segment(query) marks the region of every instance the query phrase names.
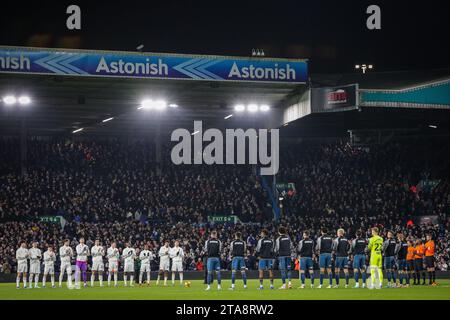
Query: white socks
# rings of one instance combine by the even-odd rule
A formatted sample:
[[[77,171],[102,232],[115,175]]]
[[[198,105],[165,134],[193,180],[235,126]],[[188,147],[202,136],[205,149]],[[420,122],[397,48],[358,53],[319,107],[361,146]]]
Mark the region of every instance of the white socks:
[[[39,274],[30,274],[29,279],[29,283],[31,288],[32,287],[33,281],[33,275],[34,277],[35,287],[39,286],[38,285],[39,279]]]

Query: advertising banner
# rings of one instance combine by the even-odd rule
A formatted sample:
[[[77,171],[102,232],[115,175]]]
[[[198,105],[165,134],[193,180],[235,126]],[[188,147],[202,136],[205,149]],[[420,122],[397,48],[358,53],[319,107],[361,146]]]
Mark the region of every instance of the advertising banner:
[[[208,221],[216,223],[233,223],[235,224],[241,221],[239,219],[237,216],[233,215],[227,216],[222,215],[218,215],[216,216],[208,216]]]
[[[312,112],[331,112],[351,110],[358,108],[358,84],[350,84],[352,85],[347,85],[335,87],[331,87],[313,88],[311,94]]]
[[[54,49],[35,48],[0,47],[0,73],[46,74],[53,75],[140,78],[201,80],[214,81],[251,82],[292,83],[305,83],[307,79],[307,60],[292,60],[269,58],[182,55],[174,54],[127,52],[94,51],[82,50]]]

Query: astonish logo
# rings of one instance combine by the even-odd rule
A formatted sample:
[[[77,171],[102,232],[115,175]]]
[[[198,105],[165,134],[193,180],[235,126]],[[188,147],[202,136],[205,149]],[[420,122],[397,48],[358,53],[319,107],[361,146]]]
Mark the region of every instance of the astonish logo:
[[[253,64],[240,68],[237,66],[236,62],[234,62],[228,76],[228,78],[232,79],[236,78],[241,79],[254,79],[277,80],[296,80],[296,73],[294,69],[287,63],[285,68],[279,67],[277,63],[275,63],[273,68],[267,67],[255,67]]]
[[[7,71],[10,70],[30,70],[30,66],[31,64],[30,59],[29,59],[25,57],[21,54],[19,57],[15,56],[0,56],[0,68]]]

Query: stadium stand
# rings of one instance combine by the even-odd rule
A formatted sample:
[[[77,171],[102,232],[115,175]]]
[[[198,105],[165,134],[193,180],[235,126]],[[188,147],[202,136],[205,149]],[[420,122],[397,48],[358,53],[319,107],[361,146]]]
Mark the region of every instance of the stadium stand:
[[[211,229],[217,229],[225,248],[222,259],[222,268],[229,269],[228,247],[234,232],[240,229],[249,245],[246,260],[247,267],[251,270],[257,267],[253,248],[261,227],[267,227],[274,237],[279,224],[287,226],[294,242],[299,242],[302,230],[310,229],[313,237],[317,237],[320,228],[326,226],[334,234],[338,227],[344,228],[351,238],[359,228],[368,232],[371,226],[381,226],[383,236],[387,230],[402,231],[410,236],[422,238],[426,233],[433,232],[437,245],[437,265],[439,270],[447,270],[450,256],[450,241],[449,220],[446,214],[450,209],[449,159],[449,142],[424,143],[420,140],[398,141],[383,145],[355,147],[343,140],[331,142],[305,142],[290,148],[282,148],[281,163],[278,180],[294,182],[297,190],[285,197],[280,221],[273,221],[269,198],[252,166],[176,166],[165,160],[160,167],[154,163],[152,145],[141,141],[129,142],[96,139],[79,141],[56,139],[33,139],[28,142],[28,166],[26,175],[22,175],[15,150],[17,140],[4,138],[1,142],[0,181],[0,273],[15,272],[15,252],[20,241],[39,241],[42,250],[49,245],[59,247],[65,238],[71,239],[73,248],[80,236],[85,236],[89,247],[97,237],[107,246],[114,239],[121,249],[128,240],[138,249],[146,242],[156,252],[164,239],[181,239],[187,255],[186,270],[197,270],[202,258],[201,248]],[[225,215],[237,215],[242,223],[211,223],[207,217],[218,213]],[[41,216],[63,216],[66,222],[65,227],[40,221]],[[434,220],[423,220],[423,216],[434,216]]]

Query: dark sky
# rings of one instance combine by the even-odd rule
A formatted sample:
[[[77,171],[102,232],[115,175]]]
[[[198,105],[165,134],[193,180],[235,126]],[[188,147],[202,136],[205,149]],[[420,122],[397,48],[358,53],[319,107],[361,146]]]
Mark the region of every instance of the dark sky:
[[[267,56],[277,57],[310,58],[311,72],[353,72],[354,63],[372,63],[380,71],[450,67],[449,32],[449,12],[444,1],[407,1],[401,0],[379,1],[352,0],[270,1],[194,1],[190,0],[176,1],[97,1],[55,0],[49,1],[34,1],[28,4],[17,1],[10,1],[2,6],[0,25],[0,45],[28,45],[50,47],[70,47],[92,49],[133,50],[140,43],[146,45],[144,51],[236,55],[249,55],[254,47],[263,48]],[[82,9],[82,31],[70,31],[66,29],[66,6],[77,3]],[[382,30],[371,31],[366,28],[366,7],[371,4],[378,4],[382,11]]]

